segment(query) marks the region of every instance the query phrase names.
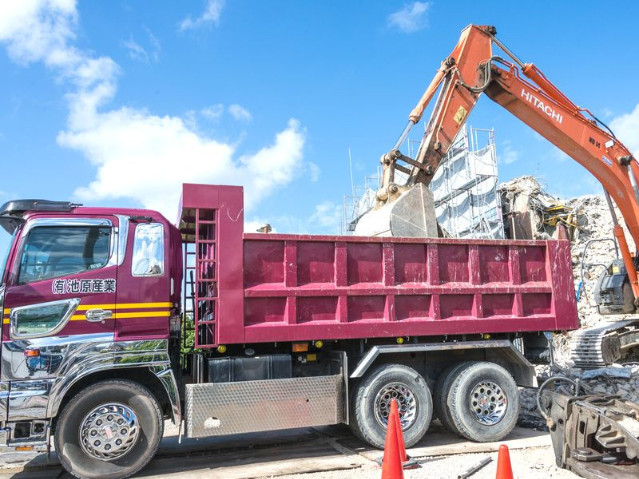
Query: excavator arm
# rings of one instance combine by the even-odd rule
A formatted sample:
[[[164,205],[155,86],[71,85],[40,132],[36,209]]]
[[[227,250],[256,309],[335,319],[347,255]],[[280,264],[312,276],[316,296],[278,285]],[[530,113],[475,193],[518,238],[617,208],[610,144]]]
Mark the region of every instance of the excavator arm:
[[[523,63],[497,39],[494,27],[469,25],[462,33],[460,39],[450,56],[446,58],[419,102],[409,115],[409,123],[391,151],[382,157],[383,170],[382,183],[377,195],[378,207],[384,206],[417,184],[429,185],[438,166],[482,93],[506,109],[587,169],[601,182],[608,197],[613,199],[621,212],[635,244],[639,246],[639,191],[637,187],[639,165],[628,149],[614,135],[587,110],[577,106],[549,81],[535,65]],[[419,122],[426,108],[438,91],[439,93],[415,159],[404,156],[399,150],[413,125]],[[639,298],[639,286],[635,264],[622,229],[618,224],[611,209],[615,223],[614,231],[635,298]],[[403,171],[408,179],[400,185],[395,183],[395,170]],[[499,47],[509,59],[493,56],[493,45]]]

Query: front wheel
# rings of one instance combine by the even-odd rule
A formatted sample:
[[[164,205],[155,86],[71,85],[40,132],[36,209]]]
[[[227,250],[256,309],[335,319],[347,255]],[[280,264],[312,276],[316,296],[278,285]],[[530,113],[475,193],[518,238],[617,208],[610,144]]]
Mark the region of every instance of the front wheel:
[[[55,435],[55,446],[62,465],[68,472],[77,477],[91,479],[119,479],[128,477],[143,468],[154,455],[162,438],[163,428],[162,414],[155,398],[147,389],[133,382],[124,380],[110,380],[95,384],[74,397],[66,406],[59,418]]]
[[[430,391],[423,377],[415,370],[406,366],[394,364],[388,364],[380,367],[370,372],[362,382],[357,385],[352,398],[353,402],[352,406],[353,416],[351,420],[356,423],[352,426],[357,435],[373,446],[383,450],[392,399],[397,399],[400,421],[404,437],[405,446],[410,447],[419,441],[427,431],[431,421],[433,408]]]

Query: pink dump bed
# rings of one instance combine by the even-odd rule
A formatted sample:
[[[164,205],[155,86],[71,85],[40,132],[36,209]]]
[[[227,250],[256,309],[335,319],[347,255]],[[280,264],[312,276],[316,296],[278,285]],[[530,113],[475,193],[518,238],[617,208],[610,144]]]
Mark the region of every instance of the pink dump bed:
[[[246,234],[244,238],[244,336],[246,342],[403,336],[456,335],[460,334],[573,329],[578,326],[568,241],[527,242],[448,240],[439,239],[425,240],[296,236]]]
[[[196,322],[199,333],[197,347],[212,347],[220,344],[439,335],[575,329],[578,325],[568,241],[507,241],[341,237],[262,234],[243,234],[243,203],[241,187],[199,185],[184,185],[181,214],[183,238],[197,253],[197,262],[191,267],[198,283]]]

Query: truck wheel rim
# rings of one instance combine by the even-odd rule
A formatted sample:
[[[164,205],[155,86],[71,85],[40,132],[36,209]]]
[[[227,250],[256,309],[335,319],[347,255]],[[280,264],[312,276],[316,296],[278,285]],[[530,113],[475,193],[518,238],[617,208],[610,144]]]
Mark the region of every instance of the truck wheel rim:
[[[86,454],[94,458],[105,461],[113,460],[121,457],[130,451],[137,441],[140,431],[138,419],[134,411],[125,405],[117,403],[102,404],[90,412],[82,421],[79,432],[81,447]]]
[[[471,391],[470,396],[470,401],[471,409],[477,421],[484,425],[494,425],[500,422],[504,417],[507,407],[508,402],[505,394],[499,385],[491,381],[482,381],[475,386]]]
[[[387,385],[379,391],[375,399],[374,413],[377,420],[383,427],[387,427],[388,419],[390,412],[392,399],[396,399],[398,408],[401,427],[404,430],[411,426],[415,421],[417,413],[417,400],[411,389],[406,385],[402,383],[392,383]]]

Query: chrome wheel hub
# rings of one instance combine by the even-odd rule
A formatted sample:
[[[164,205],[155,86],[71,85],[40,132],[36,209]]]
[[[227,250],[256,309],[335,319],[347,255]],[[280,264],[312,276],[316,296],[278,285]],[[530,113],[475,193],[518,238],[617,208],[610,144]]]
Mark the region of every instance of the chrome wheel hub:
[[[102,404],[89,413],[82,422],[79,432],[81,447],[86,454],[95,458],[106,461],[117,459],[128,453],[136,443],[140,432],[138,419],[133,410],[126,406],[118,403]]]
[[[390,383],[380,390],[375,399],[374,404],[374,411],[376,419],[383,427],[387,426],[391,408],[391,402],[394,398],[397,402],[400,421],[402,429],[406,429],[414,423],[417,413],[417,400],[411,389],[406,385],[402,383]]]
[[[505,394],[498,384],[491,381],[482,381],[472,388],[470,395],[470,401],[471,409],[477,421],[484,425],[495,425],[503,419],[507,408],[508,402]]]

